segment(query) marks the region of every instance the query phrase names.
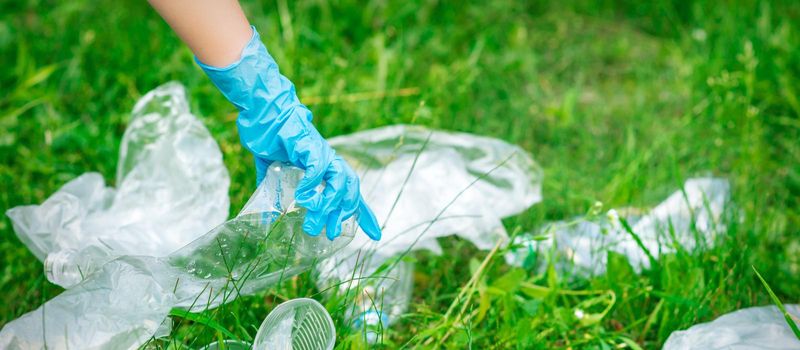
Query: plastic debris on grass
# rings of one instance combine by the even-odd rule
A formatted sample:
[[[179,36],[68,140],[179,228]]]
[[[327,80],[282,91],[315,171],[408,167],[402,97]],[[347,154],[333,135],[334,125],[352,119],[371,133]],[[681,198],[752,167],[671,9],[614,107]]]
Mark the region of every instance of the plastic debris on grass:
[[[237,340],[220,340],[204,346],[200,350],[218,350],[222,349],[241,350],[332,350],[335,344],[336,333],[333,321],[327,310],[318,301],[307,298],[298,298],[286,301],[275,307],[263,321],[254,338],[253,344]]]
[[[501,141],[467,134],[436,131],[410,126],[392,126],[330,139],[331,144],[361,172],[362,190],[379,220],[385,225],[381,242],[370,242],[363,233],[356,234],[352,220],[345,222],[342,236],[331,243],[302,234],[303,210],[292,210],[293,192],[278,191],[281,181],[296,181],[295,176],[275,165],[237,217],[227,221],[229,179],[217,144],[199,120],[190,113],[183,86],[171,82],[146,94],[136,105],[121,147],[116,190],[105,186],[100,174],[90,173],[74,179],[40,205],[14,208],[8,212],[19,238],[45,265],[47,279],[68,289],[35,310],[5,325],[0,332],[0,348],[16,349],[39,348],[136,348],[150,339],[169,335],[171,323],[167,316],[173,307],[195,313],[233,300],[236,296],[257,293],[289,276],[304,271],[346,245],[330,262],[354,262],[360,251],[372,252],[369,263],[374,268],[403,252],[421,248],[442,252],[434,238],[456,234],[485,249],[508,237],[499,219],[522,211],[540,200],[541,170],[523,150]],[[326,263],[320,271],[324,281],[351,279],[353,270],[345,272]]]
[[[165,256],[192,241],[227,219],[229,208],[228,190],[229,179],[218,145],[197,117],[190,113],[183,87],[177,84],[167,84],[147,94],[134,107],[130,123],[123,136],[117,170],[117,188],[107,187],[100,173],[86,173],[71,181],[41,204],[11,208],[7,213],[19,238],[44,265],[48,280],[65,288],[74,286],[114,257],[130,255]]]
[[[686,330],[673,332],[664,345],[663,350],[721,350],[738,349],[761,350],[789,350],[800,349],[800,342],[790,328],[785,317],[776,306],[763,306],[742,309],[724,315],[710,322],[696,325]],[[788,313],[794,318],[794,322],[800,325],[800,307],[796,305],[785,305]]]
[[[681,249],[691,250],[712,244],[716,234],[725,231],[720,219],[730,199],[730,186],[727,180],[719,178],[694,178],[686,181],[682,189],[677,191],[651,210],[645,211],[630,209],[611,209],[606,215],[550,224],[537,234],[526,234],[516,237],[511,251],[505,257],[509,264],[519,266],[529,263],[538,256],[546,256],[552,252],[556,253],[556,267],[562,271],[571,271],[583,276],[598,275],[605,273],[607,255],[609,251],[625,255],[635,269],[649,268],[651,263],[648,253],[654,258]],[[628,223],[630,231],[622,225],[621,216]]]
[[[542,170],[529,154],[517,146],[496,139],[464,133],[436,131],[417,126],[395,125],[333,138],[330,142],[341,156],[346,158],[361,176],[362,193],[383,226],[383,238],[377,242],[367,239],[365,235],[357,234],[353,242],[317,267],[319,288],[323,291],[336,284],[342,290],[350,288],[360,289],[357,305],[350,313],[355,326],[374,328],[387,327],[406,311],[411,296],[413,263],[394,260],[411,251],[424,250],[442,253],[436,238],[455,235],[471,242],[479,249],[487,250],[509,237],[500,219],[520,213],[541,200]],[[369,341],[375,341],[376,333],[370,330],[366,332]]]
[[[135,348],[154,337],[167,336],[172,325],[167,317],[172,307],[197,312],[234,300],[239,295],[253,294],[307,269],[349,242],[355,232],[354,220],[344,221],[342,236],[332,242],[323,237],[311,237],[302,232],[304,210],[291,205],[294,201],[293,186],[303,174],[299,169],[291,170],[276,164],[269,169],[270,178],[262,183],[238,215],[227,222],[229,180],[217,145],[198,119],[189,113],[183,87],[175,83],[162,86],[144,96],[134,110],[134,116],[121,146],[119,189],[103,188],[101,176],[94,174],[84,175],[69,183],[41,205],[15,208],[8,212],[22,241],[45,263],[48,279],[69,289],[38,308],[5,325],[0,334],[0,349],[48,348],[53,349]]]
[[[305,298],[298,298],[282,303],[272,310],[262,323],[254,339],[253,349],[258,350],[282,349],[293,350],[330,350],[334,347],[336,335],[333,320],[325,308],[316,300]]]

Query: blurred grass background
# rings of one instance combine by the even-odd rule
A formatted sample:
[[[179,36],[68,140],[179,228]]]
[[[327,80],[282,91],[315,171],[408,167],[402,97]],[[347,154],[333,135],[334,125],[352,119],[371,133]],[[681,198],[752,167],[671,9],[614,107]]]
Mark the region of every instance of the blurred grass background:
[[[481,275],[476,297],[467,308],[485,310],[484,316],[454,326],[442,316],[486,255],[462,241],[447,238],[445,256],[418,253],[411,313],[388,331],[380,348],[428,347],[439,342],[446,348],[658,348],[671,332],[738,308],[769,303],[769,298],[750,268],[753,264],[785,302],[796,302],[800,291],[800,100],[800,3],[793,1],[570,1],[560,4],[538,1],[281,1],[245,1],[243,6],[284,73],[296,83],[299,94],[312,104],[316,125],[326,137],[394,123],[411,123],[496,137],[523,146],[545,168],[544,201],[524,214],[506,221],[509,229],[534,230],[547,221],[582,215],[598,201],[606,207],[653,205],[680,186],[687,177],[710,174],[730,178],[737,207],[727,233],[716,247],[700,253],[682,252],[666,257],[652,270],[636,276],[624,260],[612,259],[607,276],[585,279],[510,269],[496,258]],[[231,177],[232,214],[239,210],[254,187],[252,158],[240,147],[234,124],[235,112],[193,62],[192,55],[144,1],[27,1],[0,2],[0,209],[41,202],[69,180],[86,171],[99,171],[113,184],[119,143],[134,102],[150,89],[174,79],[188,86],[192,107],[220,142]],[[5,294],[0,310],[0,325],[28,312],[61,291],[43,277],[41,263],[22,246],[5,217],[0,222],[0,287]],[[282,299],[317,293],[306,274],[266,294],[242,299],[211,315],[241,338],[251,337],[267,312]],[[612,310],[597,323],[584,324],[573,313],[586,297],[565,295],[557,290],[611,290],[617,298]],[[175,341],[200,345],[219,335],[215,330],[185,320],[176,327]],[[361,348],[357,333],[343,326],[342,314],[328,302],[339,327],[339,348]],[[533,296],[517,288],[522,281],[548,286],[552,292]],[[408,88],[419,92],[393,97],[391,92]]]

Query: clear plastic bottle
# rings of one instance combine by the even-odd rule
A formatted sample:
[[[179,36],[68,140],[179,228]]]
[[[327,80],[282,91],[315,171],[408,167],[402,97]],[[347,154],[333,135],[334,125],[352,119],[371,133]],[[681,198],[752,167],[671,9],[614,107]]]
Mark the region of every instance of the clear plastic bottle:
[[[254,293],[289,277],[304,271],[347,245],[354,238],[356,226],[354,217],[342,223],[342,234],[332,241],[327,238],[324,232],[317,236],[310,236],[302,230],[306,209],[294,205],[294,191],[303,174],[303,170],[283,164],[273,164],[268,170],[265,179],[252,196],[238,216],[226,222],[168,257],[169,264],[189,276],[189,280],[198,282],[188,286],[195,287],[187,292],[193,298],[197,296],[197,290],[219,290],[230,281],[236,282],[236,293]],[[218,304],[225,296],[217,293],[196,300],[211,300],[211,305]],[[215,282],[206,289],[204,280]]]
[[[384,330],[406,313],[411,299],[413,288],[413,262],[399,261],[391,268],[366,279],[362,284],[361,293],[356,297],[354,310],[351,315],[354,326],[362,331],[366,338],[367,343],[372,344],[379,343]]]

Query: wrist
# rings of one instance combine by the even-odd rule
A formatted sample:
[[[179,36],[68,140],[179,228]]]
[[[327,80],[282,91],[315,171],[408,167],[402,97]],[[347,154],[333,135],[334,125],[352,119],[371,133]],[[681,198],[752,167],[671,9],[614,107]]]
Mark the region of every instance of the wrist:
[[[227,65],[221,67],[205,63],[201,61],[199,57],[195,56],[194,58],[196,63],[206,72],[222,72],[227,71],[233,69],[240,64],[243,59],[248,53],[258,49],[259,44],[263,45],[260,40],[260,36],[255,27],[251,25],[250,27],[252,31],[250,38],[245,45],[241,50],[237,59],[233,62]]]
[[[198,64],[224,96],[242,112],[257,109],[269,109],[267,115],[285,110],[298,105],[302,105],[297,97],[293,83],[287,78],[281,74],[277,64],[261,40],[258,31],[252,26],[252,38],[242,50],[239,59],[233,63],[224,67],[217,67],[205,64],[195,57]]]

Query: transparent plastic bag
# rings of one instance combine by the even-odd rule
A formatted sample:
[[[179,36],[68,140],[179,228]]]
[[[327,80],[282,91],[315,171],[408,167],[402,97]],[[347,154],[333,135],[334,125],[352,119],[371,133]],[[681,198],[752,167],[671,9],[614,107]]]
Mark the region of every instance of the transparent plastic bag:
[[[664,345],[663,350],[732,350],[736,349],[749,350],[789,350],[800,349],[800,340],[794,335],[782,313],[776,306],[764,306],[741,309],[724,315],[710,322],[696,325],[686,330],[673,332]],[[800,307],[796,305],[784,305],[795,320],[800,319]],[[799,327],[800,322],[795,321]]]
[[[619,222],[620,216],[624,217],[646,248],[655,256],[675,251],[675,244],[680,244],[684,249],[691,250],[712,244],[717,233],[724,232],[724,225],[720,219],[730,199],[730,186],[727,180],[719,178],[694,178],[686,181],[682,190],[676,191],[660,204],[648,211],[629,209],[612,209],[606,215],[589,219],[580,218],[576,220],[551,224],[537,234],[524,234],[517,237],[513,245],[514,249],[505,256],[507,263],[521,267],[529,257],[538,254],[545,256],[555,249],[557,267],[562,271],[570,270],[582,275],[598,275],[605,272],[608,251],[613,251],[626,256],[635,269],[650,267],[649,258],[632,236]]]
[[[0,349],[134,349],[152,337],[160,337],[169,334],[171,327],[170,322],[164,322],[172,304],[176,301],[175,296],[151,275],[150,267],[134,259],[123,257],[107,263],[90,277],[48,301],[40,307],[6,324],[0,331]]]
[[[441,253],[441,249],[435,239],[442,236],[455,235],[470,241],[480,249],[490,249],[500,240],[508,239],[501,218],[518,214],[541,200],[541,184],[543,177],[541,169],[525,150],[501,140],[464,133],[431,130],[420,126],[394,125],[333,138],[329,140],[339,155],[343,156],[360,175],[362,194],[383,227],[383,238],[378,242],[371,241],[364,234],[358,234],[348,250],[361,249],[380,251],[383,256],[389,257],[409,249],[425,249]]]
[[[413,264],[402,261],[374,276],[380,266],[407,252],[423,249],[442,253],[436,238],[451,235],[456,235],[473,243],[480,249],[489,249],[508,237],[501,219],[522,212],[541,200],[542,171],[529,154],[520,148],[500,140],[463,133],[431,130],[420,126],[394,125],[333,138],[329,141],[360,175],[362,194],[383,226],[382,239],[378,242],[371,241],[362,234],[357,234],[353,242],[317,267],[319,288],[324,291],[335,285],[341,292],[349,288],[359,289],[361,303],[351,317],[355,323],[374,328],[386,327],[406,312],[411,297]],[[385,301],[380,305],[366,305],[367,298]],[[374,341],[378,334],[369,330],[367,341]]]
[[[140,99],[133,109],[131,120],[121,143],[116,190],[105,186],[102,176],[97,173],[87,173],[71,181],[40,205],[23,206],[10,209],[7,213],[20,240],[44,263],[47,276],[50,281],[65,288],[71,287],[115,257],[130,255],[164,256],[185,245],[224,221],[228,217],[229,206],[228,191],[229,177],[216,142],[200,121],[189,112],[184,88],[176,83],[168,83],[150,92]]]

